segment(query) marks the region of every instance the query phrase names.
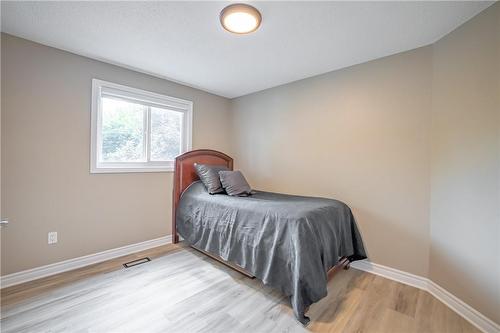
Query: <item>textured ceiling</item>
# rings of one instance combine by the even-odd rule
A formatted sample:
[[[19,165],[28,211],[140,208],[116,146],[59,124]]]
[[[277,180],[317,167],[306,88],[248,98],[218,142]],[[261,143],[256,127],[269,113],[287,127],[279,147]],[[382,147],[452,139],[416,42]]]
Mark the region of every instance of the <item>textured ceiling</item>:
[[[252,2],[261,12],[263,17],[262,27],[251,35],[233,35],[222,29],[218,20],[219,11],[229,2],[1,2],[2,31],[47,45],[173,80],[223,96],[231,98],[422,46],[432,43],[489,6],[493,2]]]

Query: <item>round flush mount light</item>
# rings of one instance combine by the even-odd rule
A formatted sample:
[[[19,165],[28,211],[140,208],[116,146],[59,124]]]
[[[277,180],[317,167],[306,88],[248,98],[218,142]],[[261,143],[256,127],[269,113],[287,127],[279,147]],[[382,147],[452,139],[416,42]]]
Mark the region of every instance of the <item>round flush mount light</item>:
[[[221,11],[220,16],[220,21],[222,25],[227,31],[238,34],[245,34],[250,33],[258,29],[262,21],[262,17],[259,11],[255,8],[246,4],[238,3],[236,4],[232,4],[226,7]]]

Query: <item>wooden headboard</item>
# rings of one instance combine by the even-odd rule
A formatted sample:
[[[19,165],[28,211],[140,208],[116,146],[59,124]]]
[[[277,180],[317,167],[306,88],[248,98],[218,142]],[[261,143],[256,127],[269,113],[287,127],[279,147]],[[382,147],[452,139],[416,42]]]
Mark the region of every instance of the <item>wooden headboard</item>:
[[[172,243],[178,243],[178,237],[176,229],[176,212],[180,197],[185,189],[191,184],[199,179],[194,168],[194,163],[214,165],[222,165],[226,166],[231,170],[233,170],[233,159],[225,154],[214,150],[204,149],[200,149],[187,152],[176,157],[175,162],[174,180],[173,187],[172,220]]]

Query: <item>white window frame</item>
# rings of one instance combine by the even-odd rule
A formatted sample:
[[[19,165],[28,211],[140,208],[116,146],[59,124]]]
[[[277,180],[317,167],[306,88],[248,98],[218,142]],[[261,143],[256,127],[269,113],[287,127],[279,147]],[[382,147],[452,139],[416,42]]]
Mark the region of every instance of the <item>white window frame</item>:
[[[103,94],[133,101],[151,107],[158,107],[184,113],[182,126],[181,147],[181,154],[192,149],[192,120],[193,102],[118,84],[97,79],[92,79],[92,86],[91,125],[90,170],[91,173],[121,173],[144,172],[170,172],[174,171],[174,161],[169,161],[161,162],[149,160],[150,123],[148,118],[146,121],[148,127],[145,131],[145,141],[147,158],[148,162],[99,162],[99,157],[101,144],[102,108],[102,103],[101,99]]]

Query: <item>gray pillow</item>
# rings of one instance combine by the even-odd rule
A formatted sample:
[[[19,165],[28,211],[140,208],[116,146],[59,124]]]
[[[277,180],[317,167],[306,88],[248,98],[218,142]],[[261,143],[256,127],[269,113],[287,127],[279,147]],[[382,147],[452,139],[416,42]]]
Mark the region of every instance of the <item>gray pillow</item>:
[[[220,180],[222,184],[223,188],[224,188],[228,195],[235,196],[246,196],[250,195],[252,190],[250,186],[240,171],[219,171]]]
[[[208,165],[195,163],[194,167],[198,176],[205,186],[207,190],[210,194],[222,193],[224,190],[221,183],[218,172],[224,170],[230,170],[226,167],[221,165]]]

